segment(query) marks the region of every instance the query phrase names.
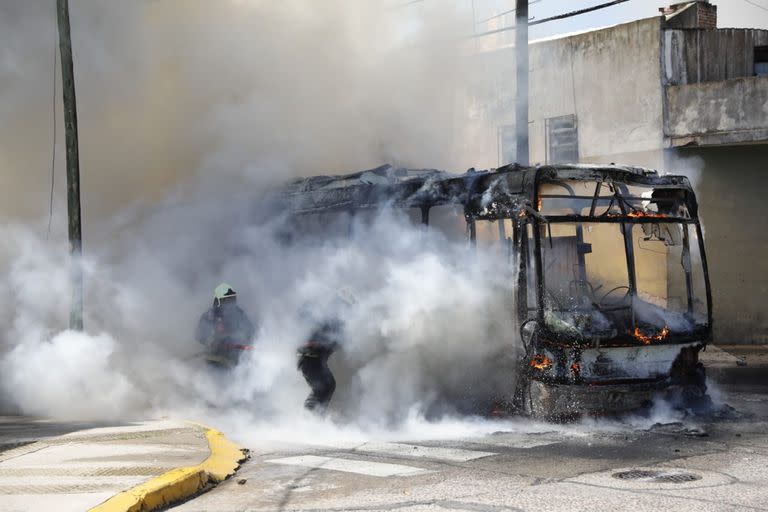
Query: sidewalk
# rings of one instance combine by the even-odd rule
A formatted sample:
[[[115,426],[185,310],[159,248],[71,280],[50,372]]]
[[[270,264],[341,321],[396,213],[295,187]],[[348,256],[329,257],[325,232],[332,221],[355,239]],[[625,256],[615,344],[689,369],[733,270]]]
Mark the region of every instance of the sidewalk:
[[[129,510],[152,503],[159,504],[184,498],[233,474],[243,454],[219,433],[191,423],[172,421],[147,421],[121,426],[80,430],[63,435],[47,438],[0,453],[0,511],[13,512],[48,510],[82,512],[111,501],[96,510]]]
[[[768,345],[763,345],[753,344],[749,345],[737,344],[718,344],[718,347],[735,357],[742,360],[743,363],[747,366],[764,367],[768,367]]]
[[[720,384],[751,387],[768,385],[768,346],[758,345],[716,344],[708,346],[705,351],[700,352],[699,357],[707,369],[707,375]]]
[[[720,367],[748,366],[761,367],[768,367],[768,346],[764,345],[713,344],[709,344],[706,349],[700,353],[699,358],[706,366],[715,368]]]

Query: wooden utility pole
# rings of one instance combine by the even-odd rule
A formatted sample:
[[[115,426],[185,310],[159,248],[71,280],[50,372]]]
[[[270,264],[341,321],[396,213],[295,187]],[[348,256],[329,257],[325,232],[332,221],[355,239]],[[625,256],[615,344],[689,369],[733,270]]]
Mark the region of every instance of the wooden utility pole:
[[[516,50],[516,149],[516,162],[522,165],[529,165],[529,129],[528,125],[529,93],[529,59],[528,36],[528,0],[516,0],[516,36],[515,40]]]
[[[70,279],[72,295],[70,310],[70,329],[83,330],[83,284],[82,251],[79,163],[77,115],[69,17],[68,0],[57,0],[57,14],[62,76],[63,102],[66,144],[67,193],[68,203],[68,228],[70,255]]]

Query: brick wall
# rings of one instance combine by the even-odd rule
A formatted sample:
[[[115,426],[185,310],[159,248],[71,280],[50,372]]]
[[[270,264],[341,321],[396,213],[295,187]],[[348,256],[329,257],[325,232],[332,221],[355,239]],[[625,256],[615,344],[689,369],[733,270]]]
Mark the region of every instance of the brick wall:
[[[713,29],[717,28],[717,6],[712,4],[705,0],[698,0],[700,1],[686,2],[672,5],[668,7],[660,9],[660,12],[667,17],[665,25],[666,28],[683,29]]]
[[[717,6],[711,4],[700,2],[697,7],[696,5],[698,17],[697,28],[706,29],[713,29],[717,28]]]

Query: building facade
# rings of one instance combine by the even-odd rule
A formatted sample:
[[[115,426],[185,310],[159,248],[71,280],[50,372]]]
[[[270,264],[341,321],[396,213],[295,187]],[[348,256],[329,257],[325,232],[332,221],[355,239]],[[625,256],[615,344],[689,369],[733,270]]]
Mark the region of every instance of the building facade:
[[[768,236],[759,229],[768,212],[763,192],[768,189],[768,30],[717,27],[716,6],[701,0],[676,4],[661,10],[660,16],[597,30],[530,43],[530,72],[529,129],[531,163],[622,163],[646,166],[689,175],[696,186],[705,225],[715,307],[715,337],[718,342],[768,343],[768,314],[763,305],[768,299]],[[463,106],[471,115],[467,136],[463,136],[464,149],[479,164],[487,168],[515,161],[514,48],[486,48],[475,56],[476,76]]]

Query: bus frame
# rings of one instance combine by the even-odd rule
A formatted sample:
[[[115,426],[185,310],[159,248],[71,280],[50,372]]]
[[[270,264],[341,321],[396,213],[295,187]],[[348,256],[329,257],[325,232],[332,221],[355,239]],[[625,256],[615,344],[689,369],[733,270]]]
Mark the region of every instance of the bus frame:
[[[527,166],[512,164],[495,169],[454,174],[434,169],[408,169],[385,166],[348,175],[304,177],[285,186],[280,193],[281,206],[296,216],[345,211],[353,217],[357,211],[389,207],[419,210],[422,225],[429,226],[432,207],[454,204],[463,208],[469,247],[476,247],[478,221],[499,222],[499,238],[508,244],[516,294],[514,317],[523,347],[508,407],[529,415],[548,418],[627,411],[648,404],[656,394],[677,390],[677,397],[705,397],[706,387],[698,354],[708,343],[712,334],[712,301],[704,241],[695,193],[687,177],[680,175],[660,175],[657,171],[633,166],[579,164]],[[583,224],[617,224],[624,242],[628,284],[624,297],[632,307],[638,297],[631,229],[636,225],[679,224],[682,228],[683,261],[689,314],[694,304],[690,257],[693,236],[700,259],[704,296],[698,299],[707,312],[694,329],[662,334],[641,333],[632,312],[632,328],[608,339],[590,335],[564,336],[548,321],[547,276],[544,261],[547,243],[552,246],[552,225],[575,223],[579,268],[583,270],[584,252],[590,250],[584,242]],[[584,204],[584,210],[562,211],[546,208],[549,201]],[[656,369],[647,375],[634,374],[626,369],[639,360]],[[594,196],[574,194],[573,184],[595,185]],[[649,194],[633,197],[627,191],[634,187],[645,187]],[[553,186],[565,189],[565,194],[546,193]],[[535,298],[535,307],[529,308],[529,286]],[[506,220],[511,224],[511,238],[505,235]],[[611,368],[624,368],[617,373]]]

